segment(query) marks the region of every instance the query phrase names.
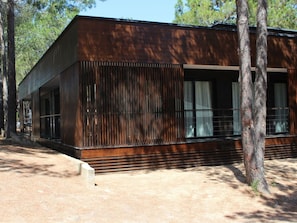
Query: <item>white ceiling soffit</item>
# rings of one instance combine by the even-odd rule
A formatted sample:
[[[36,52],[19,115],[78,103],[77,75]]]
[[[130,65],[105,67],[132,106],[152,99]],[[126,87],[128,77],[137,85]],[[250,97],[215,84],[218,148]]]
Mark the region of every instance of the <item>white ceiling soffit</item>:
[[[185,69],[196,69],[213,70],[228,70],[237,71],[239,70],[239,66],[228,66],[210,65],[200,65],[184,64],[183,67]],[[287,68],[272,68],[268,67],[267,70],[269,72],[286,73],[287,73]],[[252,71],[255,71],[255,67],[252,67]]]

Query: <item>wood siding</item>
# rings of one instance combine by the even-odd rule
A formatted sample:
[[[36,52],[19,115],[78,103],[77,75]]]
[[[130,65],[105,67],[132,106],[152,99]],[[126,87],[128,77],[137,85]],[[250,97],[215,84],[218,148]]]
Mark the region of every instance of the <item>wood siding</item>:
[[[82,136],[83,126],[81,111],[81,100],[80,93],[81,95],[80,88],[79,63],[76,63],[66,70],[60,75],[60,96],[61,106],[60,104],[61,110],[61,141],[66,144],[79,147],[83,146]]]
[[[33,93],[31,98],[32,108],[32,138],[34,139],[38,139],[40,136],[40,95],[39,90],[38,90]]]
[[[104,61],[121,61],[130,62],[153,63],[189,64],[234,66],[238,66],[238,53],[237,34],[235,26],[217,26],[212,28],[202,27],[189,27],[158,23],[120,21],[108,19],[81,17],[77,19],[78,24],[79,48],[79,60]],[[270,31],[268,38],[268,67],[273,67],[294,68],[297,64],[297,55],[292,53],[297,51],[296,33],[289,37],[278,35],[277,31]],[[253,65],[254,67],[256,49],[254,29],[251,29],[251,49]]]
[[[143,170],[169,169],[178,168],[182,169],[187,168],[191,168],[199,166],[224,165],[238,162],[242,162],[242,150],[240,140],[217,140],[219,141],[201,142],[182,144],[167,145],[150,147],[140,147],[105,149],[82,150],[80,156],[82,160],[88,162],[95,170],[97,174],[122,171]],[[270,138],[266,139],[266,144],[265,159],[279,159],[297,157],[297,152],[296,137],[279,137],[277,138]]]
[[[33,92],[39,89],[39,88],[53,79],[77,61],[77,26],[75,23],[70,26],[72,27],[67,27],[63,33],[59,37],[41,58],[38,62],[31,70],[27,76],[23,79],[19,86],[18,91],[18,99],[22,99],[27,97]]]
[[[291,112],[290,113],[290,134],[295,135],[297,135],[297,93],[297,67],[296,65],[295,69],[289,69],[288,72],[288,94],[290,111],[293,111]]]
[[[183,72],[181,66],[177,65],[143,64],[131,63],[82,62],[80,68],[82,82],[81,86],[82,92],[83,136],[83,147],[89,147],[104,146],[158,144],[172,142],[177,142],[183,139],[183,109],[182,105],[183,97]]]

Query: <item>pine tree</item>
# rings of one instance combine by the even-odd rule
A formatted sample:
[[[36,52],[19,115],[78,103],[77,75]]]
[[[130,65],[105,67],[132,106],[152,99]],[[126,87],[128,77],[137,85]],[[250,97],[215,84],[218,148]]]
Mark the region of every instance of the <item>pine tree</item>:
[[[259,192],[264,193],[269,193],[268,185],[265,178],[264,171],[265,138],[266,134],[266,102],[267,80],[267,74],[266,70],[267,66],[267,27],[266,23],[267,17],[267,4],[266,0],[258,0],[257,25],[257,61],[256,78],[254,86],[253,88],[251,69],[251,62],[250,45],[248,15],[249,10],[247,0],[237,0],[237,23],[238,31],[239,53],[240,75],[241,97],[241,101],[242,145],[244,157],[244,162],[246,173],[246,179],[248,184],[256,187]],[[255,91],[255,97],[253,96]]]

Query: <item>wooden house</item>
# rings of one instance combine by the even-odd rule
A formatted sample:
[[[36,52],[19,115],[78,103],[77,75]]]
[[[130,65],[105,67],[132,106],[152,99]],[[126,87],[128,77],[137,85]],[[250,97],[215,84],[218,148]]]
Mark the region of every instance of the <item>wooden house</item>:
[[[242,160],[240,137],[240,124],[238,75],[239,71],[237,35],[236,26],[226,25],[217,25],[210,27],[199,27],[160,23],[77,16],[63,32],[19,85],[18,97],[21,107],[21,120],[25,120],[28,109],[32,118],[31,138],[72,156],[88,162],[95,168],[97,173],[136,169],[181,168],[203,165],[217,165]],[[268,29],[268,81],[266,159],[297,157],[296,135],[297,131],[296,115],[297,95],[297,31],[274,29]],[[255,28],[250,29],[253,72],[255,63]],[[25,122],[21,121],[22,128],[26,130]]]

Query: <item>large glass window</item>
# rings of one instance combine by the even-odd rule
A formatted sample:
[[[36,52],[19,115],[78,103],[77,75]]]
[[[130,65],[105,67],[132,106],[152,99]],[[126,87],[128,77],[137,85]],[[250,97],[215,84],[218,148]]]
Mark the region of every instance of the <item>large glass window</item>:
[[[185,129],[187,138],[194,137],[198,137],[213,136],[213,114],[212,107],[211,82],[207,81],[184,81],[184,97],[185,119]]]
[[[286,83],[274,83],[269,87],[273,87],[273,96],[270,101],[274,102],[267,107],[267,135],[271,135],[279,133],[287,133],[288,131],[289,110],[287,106],[287,87]],[[240,135],[241,133],[240,107],[240,91],[238,82],[232,82],[232,93],[233,115],[233,135]]]
[[[41,95],[41,106],[40,127],[41,125],[40,133],[42,138],[56,139],[60,138],[60,101],[59,88]]]

